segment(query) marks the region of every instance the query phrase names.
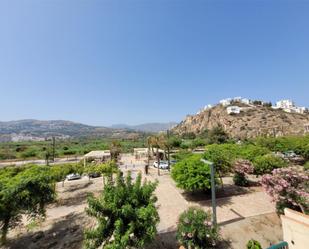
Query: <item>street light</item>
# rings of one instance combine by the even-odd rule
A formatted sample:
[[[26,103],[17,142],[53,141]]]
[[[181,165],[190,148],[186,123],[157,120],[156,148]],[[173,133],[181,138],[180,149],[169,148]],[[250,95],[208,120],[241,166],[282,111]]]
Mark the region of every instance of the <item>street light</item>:
[[[216,204],[215,181],[215,173],[214,164],[211,162],[204,159],[201,159],[201,163],[202,162],[210,166],[211,174],[211,188],[212,206],[212,220],[213,226],[217,226],[217,221],[216,208]]]

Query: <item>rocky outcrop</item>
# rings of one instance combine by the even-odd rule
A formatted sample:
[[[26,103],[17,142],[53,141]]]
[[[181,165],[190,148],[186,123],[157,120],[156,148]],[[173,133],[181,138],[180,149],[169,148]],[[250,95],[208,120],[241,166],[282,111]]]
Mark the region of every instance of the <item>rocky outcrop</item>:
[[[218,105],[203,111],[196,115],[187,116],[184,121],[183,121],[172,130],[177,134],[192,133],[198,134],[207,129],[209,130],[217,126],[222,126],[227,133],[233,138],[238,138],[242,139],[247,138],[251,138],[259,136],[272,136],[295,135],[299,135],[309,133],[309,114],[288,113],[281,110],[276,110],[269,107],[253,105],[246,105],[240,103],[236,105],[242,108],[240,114],[227,114],[227,106]]]

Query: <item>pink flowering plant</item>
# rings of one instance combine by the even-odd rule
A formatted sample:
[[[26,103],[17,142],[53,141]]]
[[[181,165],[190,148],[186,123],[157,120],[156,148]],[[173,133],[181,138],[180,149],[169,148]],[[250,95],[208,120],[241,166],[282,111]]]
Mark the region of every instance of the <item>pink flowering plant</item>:
[[[248,186],[249,184],[249,182],[247,176],[248,174],[252,174],[254,172],[254,168],[251,162],[247,160],[245,160],[239,159],[241,160],[237,160],[234,164],[234,175],[233,180],[236,186]]]
[[[211,214],[199,208],[195,207],[191,207],[181,214],[179,219],[177,231],[177,239],[179,243],[187,249],[197,249],[212,248],[216,247],[217,243],[219,239],[219,235],[218,228],[212,226],[211,218]]]
[[[283,213],[283,209],[287,207],[304,213],[309,214],[309,172],[305,172],[299,171],[294,168],[282,168],[273,170],[271,174],[263,175],[261,182],[263,186],[266,191],[272,198],[275,203],[276,201],[277,213]]]

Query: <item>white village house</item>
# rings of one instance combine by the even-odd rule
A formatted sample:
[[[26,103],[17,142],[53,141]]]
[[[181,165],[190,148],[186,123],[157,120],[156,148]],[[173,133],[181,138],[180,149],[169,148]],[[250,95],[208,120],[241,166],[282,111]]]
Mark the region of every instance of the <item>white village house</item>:
[[[241,108],[238,106],[230,106],[228,107],[227,108],[227,112],[229,115],[232,114],[239,114],[241,112]]]
[[[296,106],[294,101],[290,100],[281,100],[277,102],[276,101],[276,106],[272,107],[275,109],[281,109],[285,111],[285,112],[294,113],[298,113],[303,114],[306,110],[306,108],[304,107],[300,107]]]

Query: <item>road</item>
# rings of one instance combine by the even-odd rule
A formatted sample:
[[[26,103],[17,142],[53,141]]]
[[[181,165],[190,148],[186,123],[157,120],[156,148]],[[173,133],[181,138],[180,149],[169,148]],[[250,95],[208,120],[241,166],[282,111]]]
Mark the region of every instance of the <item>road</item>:
[[[45,165],[46,163],[46,161],[41,159],[40,160],[36,159],[38,160],[24,160],[20,161],[0,162],[0,168],[12,165],[19,166],[25,165],[26,164],[30,164]],[[50,165],[60,164],[67,163],[71,163],[80,161],[83,158],[81,157],[71,157],[67,158],[57,158],[56,157],[55,162],[50,162]]]

